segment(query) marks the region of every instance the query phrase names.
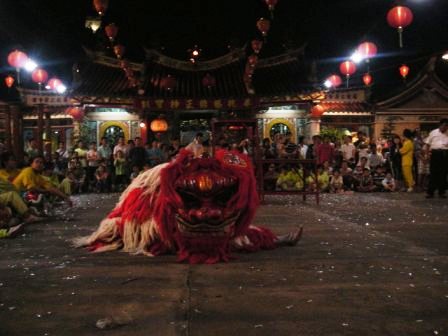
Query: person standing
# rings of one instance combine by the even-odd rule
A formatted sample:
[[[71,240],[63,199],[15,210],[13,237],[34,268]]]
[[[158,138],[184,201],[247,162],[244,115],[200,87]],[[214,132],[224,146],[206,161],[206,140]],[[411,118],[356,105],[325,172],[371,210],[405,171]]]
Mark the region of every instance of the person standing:
[[[414,184],[413,171],[413,161],[414,151],[413,136],[413,132],[406,128],[403,132],[404,139],[403,146],[399,150],[402,159],[401,161],[402,167],[402,171],[407,190],[407,192],[412,192]]]
[[[426,145],[430,150],[430,172],[429,183],[426,198],[433,198],[436,190],[438,190],[439,196],[441,198],[446,198],[445,192],[447,188],[448,162],[448,119],[445,118],[440,121],[440,127],[430,132],[429,136],[425,140]]]
[[[137,166],[141,171],[146,161],[146,153],[145,149],[142,145],[142,141],[140,137],[135,137],[134,142],[135,146],[129,150],[129,158],[131,169],[135,166]]]
[[[195,158],[199,158],[203,154],[204,150],[202,143],[203,143],[203,133],[200,132],[196,134],[194,140],[188,145],[187,145],[186,149],[191,151],[193,154]]]

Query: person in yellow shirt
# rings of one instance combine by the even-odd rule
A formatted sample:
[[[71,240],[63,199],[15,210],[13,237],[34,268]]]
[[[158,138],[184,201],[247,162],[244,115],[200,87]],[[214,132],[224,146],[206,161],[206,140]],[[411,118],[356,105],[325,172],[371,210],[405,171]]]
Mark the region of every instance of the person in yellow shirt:
[[[403,132],[404,140],[403,145],[399,150],[402,157],[402,170],[408,193],[413,191],[414,181],[412,169],[413,165],[414,147],[412,137],[413,139],[413,132],[406,128]]]
[[[17,189],[21,192],[31,191],[40,194],[49,194],[54,195],[61,198],[67,202],[72,207],[72,202],[69,196],[68,196],[61,191],[54,187],[50,182],[45,180],[41,174],[44,168],[44,159],[42,156],[38,156],[32,159],[31,166],[23,169],[19,175],[14,179],[13,183]]]

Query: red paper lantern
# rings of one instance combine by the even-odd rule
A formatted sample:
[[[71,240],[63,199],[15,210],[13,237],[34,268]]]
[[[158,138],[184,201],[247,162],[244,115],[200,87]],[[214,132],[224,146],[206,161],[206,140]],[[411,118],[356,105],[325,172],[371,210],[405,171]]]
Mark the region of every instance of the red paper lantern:
[[[174,89],[177,83],[176,79],[170,75],[168,75],[160,80],[160,85],[163,89],[170,90]]]
[[[168,126],[167,122],[164,118],[160,116],[152,121],[150,125],[150,128],[152,132],[157,133],[162,133],[167,131],[168,130]]]
[[[202,81],[202,85],[205,87],[210,88],[215,86],[216,84],[216,80],[211,74],[207,73],[203,78]]]
[[[370,42],[364,42],[360,44],[357,49],[357,53],[364,59],[368,60],[376,56],[377,52],[377,47],[374,43]]]
[[[411,10],[407,7],[401,6],[396,6],[389,11],[387,15],[387,20],[390,26],[394,28],[398,29],[399,37],[399,43],[401,49],[403,46],[402,35],[403,29],[411,24],[413,20],[413,14]]]
[[[356,72],[356,65],[354,62],[350,61],[345,61],[340,64],[340,72],[344,75],[348,77],[352,75]]]
[[[251,46],[254,52],[257,54],[260,52],[263,46],[263,41],[255,39],[251,41]]]
[[[115,45],[113,49],[115,54],[118,59],[121,59],[123,56],[125,52],[125,47],[122,45]]]
[[[269,10],[271,11],[275,10],[275,6],[277,5],[278,1],[279,0],[265,0],[265,2],[267,5]]]
[[[8,88],[11,88],[13,85],[15,80],[14,79],[11,75],[7,76],[5,79],[5,83]]]
[[[322,105],[316,105],[311,108],[311,116],[315,118],[320,118],[323,114],[325,111]]]
[[[331,84],[331,87],[335,88],[339,87],[342,83],[342,81],[341,77],[335,74],[334,74],[329,77],[328,77],[327,81]]]
[[[255,67],[258,62],[258,56],[254,54],[248,57],[248,62],[251,67]]]
[[[8,57],[8,61],[9,65],[17,69],[23,67],[28,59],[28,57],[25,53],[18,50],[15,50],[9,54]]]
[[[99,15],[103,16],[108,7],[109,3],[109,0],[93,0],[93,4],[95,9],[98,13]]]
[[[48,78],[48,74],[44,69],[38,68],[32,72],[32,80],[36,83],[41,84],[46,82]]]
[[[363,81],[366,86],[370,86],[373,80],[372,76],[368,73],[366,73],[365,75],[364,73],[362,80],[363,78]]]
[[[113,42],[115,38],[118,33],[118,28],[113,22],[105,27],[105,33],[107,37],[108,37],[111,42]]]
[[[51,78],[48,82],[47,84],[51,90],[56,90],[58,86],[62,85],[62,81],[60,79],[56,78]]]
[[[270,29],[270,21],[266,19],[262,18],[260,18],[257,22],[256,26],[263,36],[266,37]]]
[[[119,64],[120,64],[120,66],[123,70],[127,68],[130,68],[130,63],[126,60],[121,60]]]
[[[75,121],[82,121],[82,120],[84,117],[84,109],[80,107],[69,107],[66,111],[66,113],[72,117]]]
[[[410,70],[410,68],[406,65],[402,65],[399,69],[400,74],[405,80],[408,75]]]
[[[247,62],[245,69],[245,75],[249,76],[250,78],[253,75],[254,71],[254,67],[253,67],[248,63]]]

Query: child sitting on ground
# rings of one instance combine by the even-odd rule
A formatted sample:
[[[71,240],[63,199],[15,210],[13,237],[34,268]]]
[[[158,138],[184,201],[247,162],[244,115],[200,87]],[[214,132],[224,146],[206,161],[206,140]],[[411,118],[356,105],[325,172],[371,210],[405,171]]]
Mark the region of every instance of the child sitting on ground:
[[[373,176],[374,185],[376,186],[376,190],[379,191],[383,191],[383,187],[382,183],[386,175],[384,172],[384,167],[382,166],[377,166],[374,171]]]
[[[391,173],[389,172],[388,172],[382,182],[382,186],[384,191],[390,192],[394,192],[396,190],[396,186],[395,181]]]
[[[335,170],[330,178],[330,191],[333,193],[343,193],[344,191],[344,185],[343,178],[339,171],[340,170]]]
[[[373,179],[368,168],[364,168],[363,173],[358,185],[357,190],[359,192],[371,192],[375,190],[376,188],[373,182]]]
[[[108,173],[106,167],[102,164],[96,169],[95,173],[96,189],[98,193],[107,192],[108,190]]]

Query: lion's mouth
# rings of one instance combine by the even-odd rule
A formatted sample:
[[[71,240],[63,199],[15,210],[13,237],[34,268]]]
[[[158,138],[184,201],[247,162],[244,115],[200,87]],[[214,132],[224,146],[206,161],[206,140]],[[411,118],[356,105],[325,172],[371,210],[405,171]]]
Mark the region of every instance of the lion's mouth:
[[[215,237],[226,236],[230,236],[233,234],[236,221],[238,218],[239,214],[235,214],[235,215],[226,219],[222,220],[218,222],[199,222],[193,223],[187,220],[179,215],[176,215],[177,226],[180,232],[185,236],[210,236]]]

